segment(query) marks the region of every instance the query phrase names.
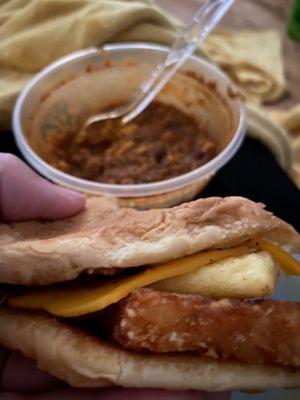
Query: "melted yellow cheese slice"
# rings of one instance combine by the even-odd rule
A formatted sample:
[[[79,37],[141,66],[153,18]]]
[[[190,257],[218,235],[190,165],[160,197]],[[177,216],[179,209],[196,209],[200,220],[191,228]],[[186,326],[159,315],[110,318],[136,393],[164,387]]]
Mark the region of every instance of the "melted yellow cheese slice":
[[[289,254],[274,244],[264,239],[259,239],[248,242],[242,246],[229,249],[203,252],[165,263],[159,264],[129,277],[115,279],[106,283],[99,283],[87,284],[78,288],[72,287],[67,288],[61,287],[51,288],[45,288],[20,295],[9,299],[7,303],[11,306],[28,309],[39,309],[47,311],[52,314],[63,317],[74,317],[87,314],[101,310],[118,301],[125,297],[133,290],[150,285],[156,282],[192,272],[204,266],[229,257],[235,257],[248,253],[254,248],[264,250],[270,253],[275,260],[279,263],[283,270],[289,273],[300,275],[300,263]]]
[[[298,260],[297,260],[291,255],[280,247],[273,243],[267,240],[263,239],[252,240],[253,245],[256,247],[269,253],[273,258],[287,274],[296,275],[300,275],[300,264]]]
[[[128,277],[119,278],[106,283],[99,283],[89,284],[76,288],[66,288],[62,287],[50,288],[45,288],[14,297],[7,301],[10,306],[28,309],[41,309],[58,316],[67,317],[74,317],[102,310],[112,304],[117,302],[128,295],[132,290],[144,287],[161,280],[188,273],[198,268],[225,258],[238,256],[246,253],[250,251],[249,245],[247,246],[241,246],[230,249],[203,252],[165,263],[159,264],[135,275]]]

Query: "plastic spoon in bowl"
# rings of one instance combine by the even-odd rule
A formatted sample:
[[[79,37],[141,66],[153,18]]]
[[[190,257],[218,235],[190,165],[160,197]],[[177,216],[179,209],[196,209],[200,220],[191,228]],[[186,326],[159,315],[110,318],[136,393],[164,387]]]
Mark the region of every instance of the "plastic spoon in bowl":
[[[183,64],[193,53],[199,45],[207,36],[218,23],[232,5],[235,0],[205,0],[195,15],[190,25],[184,30],[174,42],[169,52],[162,63],[159,63],[152,73],[150,78],[141,85],[140,92],[134,97],[132,101],[126,104],[109,111],[93,115],[87,119],[76,137],[79,141],[86,136],[87,131],[90,126],[100,121],[108,119],[121,118],[122,123],[126,124],[142,113],[155,97]]]

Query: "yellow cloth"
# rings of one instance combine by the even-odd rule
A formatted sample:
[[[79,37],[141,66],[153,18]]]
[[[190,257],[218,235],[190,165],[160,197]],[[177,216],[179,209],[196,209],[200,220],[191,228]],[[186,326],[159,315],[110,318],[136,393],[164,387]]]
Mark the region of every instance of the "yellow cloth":
[[[7,128],[10,124],[11,114],[15,99],[28,80],[38,71],[59,57],[76,50],[109,42],[126,41],[145,41],[169,44],[174,40],[179,25],[169,16],[152,4],[151,0],[0,0],[0,129]],[[281,96],[285,88],[281,51],[281,43],[278,34],[272,31],[257,32],[253,31],[233,32],[218,29],[207,38],[202,47],[207,56],[222,67],[239,86],[246,101],[259,107],[265,100],[275,100]],[[285,133],[278,129],[274,129],[274,137],[271,141],[266,134],[266,124],[263,120],[269,118],[262,111],[256,115],[255,109],[250,112],[248,131],[254,136],[262,139],[271,149],[283,167],[287,169],[290,162],[287,149],[289,145]],[[290,124],[271,114],[272,118],[288,130]],[[295,113],[297,121],[300,121],[298,108]],[[295,145],[299,150],[300,144],[296,137]],[[295,116],[286,119],[294,121]],[[273,126],[267,123],[268,128]]]
[[[16,97],[26,82],[38,71],[56,59],[73,51],[107,42],[126,41],[148,41],[169,44],[174,39],[175,29],[173,21],[157,9],[147,0],[128,1],[116,0],[4,0],[0,0],[0,127],[8,127],[12,108]]]
[[[285,89],[285,83],[281,53],[281,43],[279,35],[276,31],[249,31],[235,32],[222,29],[218,29],[211,35],[206,40],[203,45],[204,50],[210,58],[220,65],[239,86],[246,100],[252,103],[259,104],[264,101],[268,101],[278,99],[283,93]]]

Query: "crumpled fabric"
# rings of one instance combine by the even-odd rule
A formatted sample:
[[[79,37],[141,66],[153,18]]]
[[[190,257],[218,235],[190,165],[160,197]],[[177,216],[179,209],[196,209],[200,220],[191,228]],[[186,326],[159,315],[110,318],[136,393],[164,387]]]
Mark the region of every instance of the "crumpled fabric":
[[[272,101],[277,99],[285,92],[285,81],[281,53],[281,42],[279,34],[275,31],[231,31],[223,29],[216,29],[203,44],[203,48],[207,55],[227,72],[231,79],[237,83],[245,99],[248,103],[259,104],[265,101]]]
[[[103,43],[125,41],[146,41],[167,44],[171,43],[175,36],[176,31],[175,24],[172,19],[162,13],[147,0],[128,1],[116,0],[6,0],[0,7],[0,126],[6,128],[10,125],[11,112],[16,98],[24,86],[33,76],[38,71],[60,57],[77,50],[94,46],[99,46]]]

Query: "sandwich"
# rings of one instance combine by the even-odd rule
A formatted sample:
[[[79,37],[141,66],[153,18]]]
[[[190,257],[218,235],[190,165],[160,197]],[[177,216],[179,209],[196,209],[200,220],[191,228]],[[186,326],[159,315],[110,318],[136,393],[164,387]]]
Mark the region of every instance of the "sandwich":
[[[216,391],[239,389],[253,391],[275,388],[294,388],[300,386],[300,303],[271,300],[280,272],[300,275],[300,265],[293,255],[300,248],[300,236],[292,226],[265,210],[263,205],[240,197],[206,198],[167,209],[140,210],[121,208],[111,199],[89,197],[85,211],[75,216],[59,221],[36,221],[0,225],[0,283],[4,295],[0,311],[0,345],[20,352],[36,361],[38,367],[76,387],[101,387],[115,385],[126,387],[155,388],[178,390],[189,389]]]

